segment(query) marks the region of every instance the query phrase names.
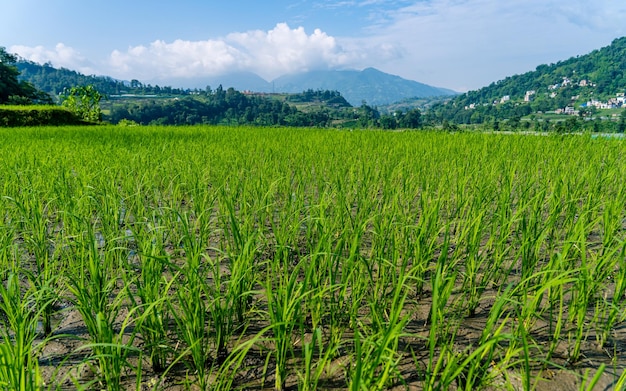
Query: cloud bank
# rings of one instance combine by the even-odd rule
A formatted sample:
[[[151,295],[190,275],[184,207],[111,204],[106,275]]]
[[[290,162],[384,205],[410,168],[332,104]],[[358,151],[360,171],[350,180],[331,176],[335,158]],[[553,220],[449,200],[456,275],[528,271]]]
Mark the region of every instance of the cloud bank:
[[[389,57],[394,55],[387,45],[343,45],[334,37],[316,28],[310,35],[303,27],[291,28],[285,23],[280,23],[268,31],[256,30],[232,33],[223,38],[203,41],[193,41],[177,40],[170,43],[158,40],[147,46],[134,46],[123,52],[116,50],[111,54],[110,63],[112,71],[119,77],[132,73],[146,79],[189,78],[207,76],[214,76],[236,72],[254,72],[269,81],[281,75],[314,70],[356,67],[376,57],[384,56]]]
[[[31,47],[20,45],[11,46],[7,51],[14,53],[27,60],[43,64],[48,62],[57,67],[62,67],[78,71],[88,75],[96,73],[96,70],[93,64],[80,54],[80,52],[62,43],[58,43],[53,49],[49,49],[42,46]]]
[[[159,80],[206,77],[212,77],[235,72],[253,72],[268,80],[287,74],[317,69],[332,69],[357,67],[375,57],[396,55],[387,44],[374,47],[357,46],[348,42],[346,46],[340,45],[337,39],[318,29],[308,35],[303,27],[291,28],[285,23],[280,23],[268,31],[255,30],[228,34],[224,38],[199,41],[177,40],[170,42],[157,40],[147,45],[133,46],[124,51],[114,50],[107,59],[101,62],[98,72],[122,79]],[[50,62],[54,65],[93,72],[93,68],[85,66],[85,60],[77,50],[60,43],[52,50],[41,47],[12,46],[10,50],[29,60],[42,63]]]

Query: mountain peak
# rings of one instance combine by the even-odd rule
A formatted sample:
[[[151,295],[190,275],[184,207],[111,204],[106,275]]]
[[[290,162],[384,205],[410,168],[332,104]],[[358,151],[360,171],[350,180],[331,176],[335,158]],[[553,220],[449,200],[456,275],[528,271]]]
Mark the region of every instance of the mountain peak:
[[[352,70],[334,71],[315,71],[292,75],[288,75],[277,78],[273,83],[276,91],[291,93],[300,92],[308,89],[337,90],[353,105],[358,106],[364,101],[371,105],[384,105],[400,101],[409,98],[430,97],[457,94],[453,91],[439,88],[403,78],[399,76],[388,74],[369,66],[361,71]]]

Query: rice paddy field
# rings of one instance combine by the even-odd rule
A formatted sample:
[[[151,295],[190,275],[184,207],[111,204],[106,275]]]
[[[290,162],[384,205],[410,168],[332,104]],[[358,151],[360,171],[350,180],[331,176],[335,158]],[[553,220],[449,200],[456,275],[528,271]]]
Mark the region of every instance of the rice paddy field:
[[[594,139],[585,135],[562,136],[468,133],[353,131],[227,127],[126,127],[121,126],[0,129],[0,389],[7,390],[466,390],[622,390],[626,384],[626,145],[619,139]]]

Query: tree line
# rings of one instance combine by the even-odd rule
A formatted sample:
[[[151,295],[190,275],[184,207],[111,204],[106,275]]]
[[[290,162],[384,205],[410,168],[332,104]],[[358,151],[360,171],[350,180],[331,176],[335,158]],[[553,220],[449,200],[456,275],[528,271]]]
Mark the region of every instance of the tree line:
[[[276,96],[261,94],[245,94],[232,88],[225,89],[220,85],[214,90],[207,88],[203,93],[165,99],[134,99],[111,101],[109,112],[104,118],[110,122],[130,121],[145,125],[188,125],[203,124],[312,127],[369,127],[389,129],[402,128],[417,128],[421,126],[421,113],[417,108],[406,112],[400,111],[387,115],[381,115],[377,109],[364,103],[358,108],[353,107],[336,91],[318,91],[308,90],[298,94],[288,94],[282,99]],[[294,103],[318,103],[310,107],[298,108]]]

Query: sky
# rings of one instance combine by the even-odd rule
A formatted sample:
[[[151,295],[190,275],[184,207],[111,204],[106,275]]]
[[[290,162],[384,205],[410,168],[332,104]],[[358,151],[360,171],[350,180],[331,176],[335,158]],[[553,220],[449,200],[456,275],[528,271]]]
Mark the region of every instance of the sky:
[[[146,83],[177,86],[180,80],[210,78],[233,72],[252,72],[270,81],[282,75],[313,70],[374,68],[408,79],[461,92],[478,89],[503,78],[533,70],[540,64],[549,64],[607,46],[615,39],[626,35],[626,2],[615,0],[339,0],[273,0],[220,0],[0,0],[0,46],[28,60],[76,70],[86,74],[105,75],[124,80],[136,79]]]

